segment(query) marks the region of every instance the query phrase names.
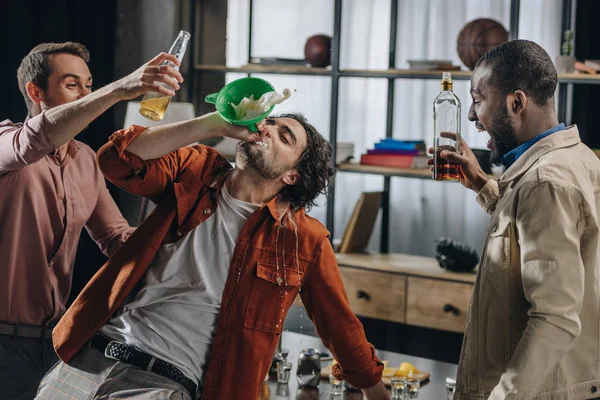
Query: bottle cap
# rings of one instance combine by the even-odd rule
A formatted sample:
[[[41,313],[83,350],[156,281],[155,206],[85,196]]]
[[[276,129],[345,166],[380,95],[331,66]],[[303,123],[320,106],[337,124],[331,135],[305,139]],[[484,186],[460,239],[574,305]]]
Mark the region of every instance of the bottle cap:
[[[453,83],[450,72],[443,72],[443,75],[441,84],[442,90],[452,90],[452,83]]]

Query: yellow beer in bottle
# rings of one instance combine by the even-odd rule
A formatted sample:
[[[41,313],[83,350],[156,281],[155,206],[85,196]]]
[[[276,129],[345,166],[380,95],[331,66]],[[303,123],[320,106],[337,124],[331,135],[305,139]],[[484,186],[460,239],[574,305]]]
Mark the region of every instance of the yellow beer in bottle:
[[[156,121],[162,120],[169,104],[172,96],[167,96],[161,93],[153,92],[149,92],[144,96],[140,106],[140,114],[151,120]],[[190,36],[190,33],[182,30],[169,50],[169,54],[175,55],[181,64],[181,62],[185,53]],[[169,65],[176,69],[180,68],[170,61],[165,61],[160,65]],[[171,87],[161,82],[155,82],[161,85],[171,88]]]

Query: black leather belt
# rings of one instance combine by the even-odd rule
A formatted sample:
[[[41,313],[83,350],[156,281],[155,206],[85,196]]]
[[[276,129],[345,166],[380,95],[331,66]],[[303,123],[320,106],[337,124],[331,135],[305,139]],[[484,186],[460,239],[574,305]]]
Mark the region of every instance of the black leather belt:
[[[31,325],[10,323],[11,322],[0,322],[0,334],[10,336],[12,336],[16,338],[20,337],[33,338],[41,338],[52,339],[52,327],[44,327]]]
[[[197,387],[195,383],[184,375],[178,368],[165,361],[138,350],[131,346],[111,339],[100,334],[97,334],[91,339],[90,346],[102,352],[107,358],[123,362],[144,370],[150,371],[174,381],[180,384],[187,389],[191,396],[194,397]]]

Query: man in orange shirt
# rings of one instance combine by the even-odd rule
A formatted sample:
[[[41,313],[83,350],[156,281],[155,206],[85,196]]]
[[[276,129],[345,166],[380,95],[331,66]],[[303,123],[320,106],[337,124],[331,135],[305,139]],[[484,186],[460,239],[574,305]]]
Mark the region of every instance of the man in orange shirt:
[[[389,399],[388,393],[381,381],[383,366],[366,340],[362,326],[349,306],[327,230],[305,212],[326,189],[334,173],[331,163],[332,147],[303,117],[292,113],[260,122],[258,134],[226,123],[215,113],[184,122],[146,129],[136,126],[115,133],[97,155],[104,175],[118,186],[158,203],[156,209],[86,287],[54,331],[55,348],[62,360],[41,382],[39,399],[77,391],[85,398],[108,395],[136,398],[177,394],[180,398],[225,399],[256,399],[270,364],[287,312],[298,293],[323,342],[338,361],[333,373],[364,391],[368,399]],[[211,147],[185,145],[215,136],[227,136],[242,140],[237,148],[235,168]]]

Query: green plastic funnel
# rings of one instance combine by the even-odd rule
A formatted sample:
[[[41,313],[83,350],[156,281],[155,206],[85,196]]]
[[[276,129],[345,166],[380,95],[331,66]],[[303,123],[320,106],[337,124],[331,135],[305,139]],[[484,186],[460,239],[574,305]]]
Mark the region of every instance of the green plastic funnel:
[[[232,124],[246,126],[251,132],[257,132],[256,123],[262,120],[272,112],[274,106],[272,106],[263,114],[252,119],[244,120],[240,120],[236,119],[235,109],[230,104],[239,104],[244,97],[250,98],[252,94],[257,101],[264,93],[275,91],[274,87],[270,83],[263,79],[254,77],[248,77],[235,80],[226,85],[217,93],[213,93],[206,96],[205,101],[215,105],[217,111],[224,120]]]

